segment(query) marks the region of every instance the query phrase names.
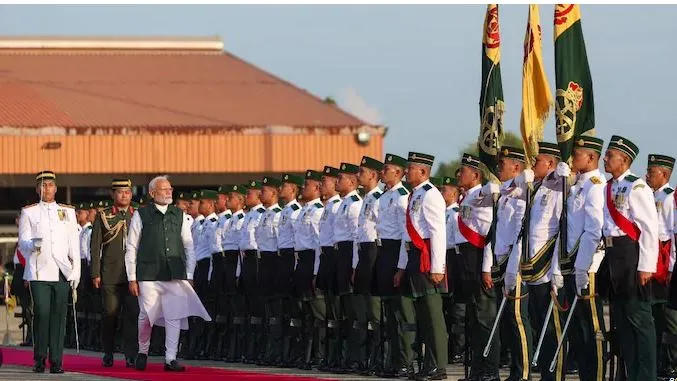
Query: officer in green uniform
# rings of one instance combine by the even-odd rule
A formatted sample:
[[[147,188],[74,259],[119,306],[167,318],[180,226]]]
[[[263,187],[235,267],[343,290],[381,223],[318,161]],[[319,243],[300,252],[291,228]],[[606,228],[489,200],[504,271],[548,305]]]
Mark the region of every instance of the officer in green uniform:
[[[620,336],[619,341],[621,352],[626,364],[628,381],[657,379],[655,326],[651,311],[651,277],[656,272],[659,249],[658,217],[652,192],[643,180],[632,174],[629,168],[639,152],[638,147],[628,139],[614,135],[610,140],[604,159],[605,171],[612,175],[605,189],[604,219],[602,231],[605,238],[605,258],[600,268],[600,278],[606,277],[601,283],[610,283],[609,300]]]
[[[113,206],[105,208],[98,213],[93,226],[91,242],[92,263],[91,268],[91,277],[94,288],[100,289],[103,303],[103,318],[101,322],[101,339],[103,346],[103,367],[113,367],[114,357],[116,324],[119,319],[123,328],[123,348],[125,355],[127,367],[133,367],[135,357],[138,351],[137,332],[137,322],[139,311],[138,299],[129,293],[127,276],[125,266],[126,239],[129,225],[134,209],[130,206],[132,195],[131,189],[132,185],[130,179],[114,179],[111,183],[112,191]]]
[[[50,171],[43,171],[36,175],[36,191],[40,196],[40,202],[23,208],[19,221],[18,244],[27,262],[23,279],[30,282],[30,289],[34,304],[34,372],[42,374],[45,370],[45,360],[49,354],[50,372],[59,374],[64,372],[62,358],[66,324],[66,313],[69,290],[76,289],[80,278],[80,253],[78,230],[74,207],[55,203],[56,185],[56,175]]]
[[[429,181],[430,173],[434,160],[434,156],[410,151],[408,158],[407,179],[411,184],[413,189],[410,195],[406,213],[406,237],[403,247],[407,253],[406,257],[401,253],[398,268],[402,270],[397,273],[393,283],[397,286],[402,285],[402,309],[404,322],[410,335],[415,328],[418,319],[420,334],[425,346],[428,359],[425,365],[415,376],[416,381],[446,379],[446,367],[448,359],[447,346],[447,333],[443,314],[441,293],[447,291],[446,264],[446,245],[445,204],[442,195]]]

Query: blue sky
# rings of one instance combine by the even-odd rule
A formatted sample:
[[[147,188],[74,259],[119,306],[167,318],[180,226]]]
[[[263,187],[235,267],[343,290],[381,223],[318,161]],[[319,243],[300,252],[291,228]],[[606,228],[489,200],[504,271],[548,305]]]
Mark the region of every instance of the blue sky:
[[[385,145],[386,151],[405,155],[410,150],[432,153],[440,160],[455,159],[462,147],[475,140],[479,129],[478,103],[480,82],[481,31],[486,7],[482,5],[410,6],[256,6],[216,5],[212,6],[19,6],[1,5],[0,10],[0,35],[221,35],[227,50],[319,96],[335,96],[344,108],[373,122],[380,122],[389,127]],[[640,155],[633,169],[643,175],[647,153],[674,154],[677,107],[675,65],[676,6],[583,6],[582,10],[583,26],[594,84],[597,134],[606,140],[613,134],[620,134],[636,142],[640,148]],[[528,10],[528,5],[505,5],[500,7],[502,43],[502,71],[507,110],[505,128],[510,131],[520,132],[522,46]],[[543,32],[544,55],[551,86],[554,92],[552,5],[542,5],[540,9]],[[545,130],[546,140],[554,141],[554,122],[552,117]]]

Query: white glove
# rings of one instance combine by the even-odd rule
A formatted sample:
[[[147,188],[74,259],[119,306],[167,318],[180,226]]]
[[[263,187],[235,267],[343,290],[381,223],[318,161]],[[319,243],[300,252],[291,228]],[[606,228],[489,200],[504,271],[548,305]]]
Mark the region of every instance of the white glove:
[[[505,273],[504,282],[504,290],[506,294],[510,294],[516,287],[517,282],[517,278],[516,274],[512,274],[512,273],[507,272]]]
[[[563,162],[560,162],[557,166],[555,171],[558,176],[563,177],[569,177],[571,173],[571,170],[567,163]]]
[[[524,179],[525,183],[533,183],[535,179],[535,177],[534,173],[532,169],[526,169],[523,171]]]
[[[35,249],[35,250],[39,250],[41,247],[42,242],[42,238],[32,238],[31,240]]]
[[[75,290],[78,287],[79,283],[79,279],[77,279],[69,281],[71,288]]]
[[[589,276],[587,272],[576,269],[575,272],[575,277],[577,292],[578,295],[581,295],[582,290],[584,290],[588,288],[589,284]]]
[[[488,187],[490,194],[494,195],[500,193],[500,189],[498,184],[493,182],[489,182],[488,185]]]
[[[564,285],[564,280],[562,275],[558,274],[553,274],[551,282],[552,289],[555,295],[558,295],[558,290],[562,288]]]

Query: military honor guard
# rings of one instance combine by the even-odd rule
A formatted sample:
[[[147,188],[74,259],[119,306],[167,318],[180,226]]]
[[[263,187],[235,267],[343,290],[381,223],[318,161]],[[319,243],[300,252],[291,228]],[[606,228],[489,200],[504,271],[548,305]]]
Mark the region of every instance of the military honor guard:
[[[674,157],[658,154],[649,154],[648,158],[646,180],[648,186],[653,190],[658,217],[659,252],[656,271],[653,276],[651,283],[653,295],[652,311],[656,327],[658,371],[660,377],[673,377],[677,374],[672,368],[675,364],[677,352],[677,341],[666,339],[673,336],[677,327],[677,311],[666,305],[668,297],[669,281],[675,262],[675,233],[674,229],[675,209],[674,189],[670,187],[669,182],[675,162]]]
[[[356,303],[353,294],[353,270],[357,264],[357,256],[358,245],[355,245],[357,234],[358,219],[363,201],[357,191],[359,166],[347,163],[341,163],[339,170],[337,189],[342,198],[339,210],[334,219],[333,235],[336,252],[336,269],[334,273],[336,284],[336,294],[340,299],[337,316],[340,321],[340,337],[337,351],[342,358],[334,371],[341,373],[352,371],[356,372],[360,370],[359,343],[356,335],[357,331],[352,329],[357,319]]]
[[[320,255],[318,267],[314,270],[314,284],[318,292],[323,292],[326,309],[325,322],[327,337],[325,344],[326,360],[318,365],[318,370],[325,371],[337,367],[339,330],[337,284],[335,275],[337,256],[334,246],[334,239],[333,234],[334,220],[339,210],[341,198],[336,189],[339,169],[329,166],[325,166],[322,173],[321,189],[321,197],[324,201],[325,206],[321,216],[319,229]]]
[[[316,292],[314,278],[317,273],[321,256],[320,235],[320,223],[325,207],[321,200],[321,185],[323,173],[307,169],[302,193],[303,199],[307,200],[298,217],[295,230],[295,248],[297,259],[293,277],[294,289],[294,294],[302,304],[301,316],[306,316],[302,338],[303,359],[299,367],[303,369],[310,370],[313,364],[323,364],[326,359],[325,347],[326,333],[326,305],[321,293]],[[315,347],[315,357],[314,362],[312,355]]]
[[[36,191],[41,199],[37,204],[27,206],[22,209],[19,224],[18,242],[19,248],[26,259],[26,266],[23,279],[29,281],[34,307],[33,337],[34,343],[34,372],[42,374],[45,370],[45,361],[49,355],[50,373],[64,373],[62,360],[66,323],[66,314],[69,290],[76,289],[80,279],[80,249],[77,222],[74,207],[56,203],[55,198],[57,188],[55,172],[43,171],[36,175]]]
[[[628,139],[615,135],[611,138],[604,157],[604,170],[612,176],[605,187],[603,234],[606,253],[604,261],[600,270],[608,278],[600,281],[610,284],[609,297],[610,305],[619,334],[619,341],[621,352],[626,364],[628,381],[657,379],[655,326],[651,311],[651,278],[656,271],[659,252],[658,218],[654,196],[645,181],[632,174],[629,168],[639,152],[638,147]]]
[[[373,375],[382,368],[383,347],[381,341],[381,323],[383,319],[379,297],[372,296],[375,265],[379,240],[376,225],[379,218],[379,200],[382,194],[378,187],[380,171],[383,167],[383,163],[365,155],[361,161],[357,179],[365,193],[359,215],[355,244],[357,248],[357,258],[353,259],[354,269],[354,306],[356,313],[356,320],[352,328],[359,344],[357,348],[359,361],[360,375]]]
[[[180,331],[188,329],[188,317],[197,316],[207,321],[211,319],[192,287],[195,264],[195,257],[190,227],[181,210],[172,205],[172,188],[168,178],[161,176],[153,179],[149,184],[149,193],[153,198],[153,202],[135,212],[130,222],[125,255],[125,264],[130,294],[139,298],[138,338],[139,352],[135,360],[135,366],[138,371],[146,368],[152,326],[156,325],[165,326],[165,371],[185,371],[185,367],[176,361]]]
[[[518,176],[525,168],[525,154],[523,149],[514,147],[503,146],[499,155],[498,168],[498,178],[501,183],[499,189],[500,195],[497,202],[496,209],[495,236],[494,242],[485,246],[485,256],[492,259],[492,281],[497,289],[498,299],[502,302],[506,298],[504,314],[500,317],[502,324],[500,325],[501,347],[509,347],[511,355],[510,374],[510,380],[528,380],[531,364],[532,334],[529,323],[527,291],[522,282],[519,270],[520,250],[513,250],[521,236],[522,225],[526,210],[526,201],[520,197],[523,191],[519,184]]]
[[[115,337],[117,322],[121,322],[123,335],[123,350],[125,355],[127,367],[133,367],[138,348],[138,322],[139,306],[137,298],[130,294],[125,262],[126,242],[130,223],[134,210],[131,206],[132,193],[131,189],[132,185],[131,181],[127,179],[114,179],[111,184],[111,194],[113,201],[113,206],[104,209],[97,213],[91,233],[91,242],[88,248],[93,254],[91,264],[91,282],[94,288],[102,290],[103,317],[101,323],[101,339],[103,347],[103,367],[113,367],[113,356],[115,349]]]
[[[488,241],[487,236],[492,223],[492,194],[482,194],[482,175],[479,158],[470,154],[463,154],[458,179],[458,185],[466,191],[459,205],[458,229],[454,242],[457,253],[459,274],[452,268],[452,278],[455,301],[466,304],[466,323],[472,328],[465,340],[471,340],[471,349],[472,360],[469,380],[493,381],[498,379],[499,355],[500,351],[497,334],[492,338],[491,349],[487,357],[483,357],[483,351],[489,340],[491,327],[497,313],[497,300],[491,276],[492,258],[485,256],[485,247]]]
[[[405,220],[409,191],[403,186],[402,179],[409,162],[403,157],[388,153],[385,157],[384,164],[381,170],[381,180],[385,186],[385,190],[378,203],[378,219],[376,223],[377,241],[377,254],[375,263],[374,282],[373,294],[379,297],[383,305],[385,327],[381,327],[388,348],[383,371],[380,376],[389,377],[414,375],[413,364],[406,354],[411,351],[411,343],[406,341],[409,336],[405,334],[398,319],[401,315],[400,294],[399,288],[394,286],[394,278],[398,271],[398,265],[402,251],[402,239],[405,227]]]
[[[276,297],[276,272],[279,271],[278,242],[279,229],[282,209],[278,203],[281,181],[274,177],[264,177],[262,181],[261,194],[261,201],[265,210],[262,214],[254,235],[258,246],[259,259],[258,274],[258,299],[260,304],[263,304],[263,309],[258,316],[268,318],[267,324],[262,325],[267,331],[262,338],[266,343],[261,352],[255,354],[258,358],[258,364],[263,365],[276,364],[282,361],[282,348],[283,324],[282,307]]]
[[[439,380],[447,378],[446,367],[448,359],[447,346],[448,341],[442,306],[441,292],[447,292],[446,261],[446,243],[445,204],[442,195],[429,181],[430,173],[434,160],[434,156],[410,151],[408,156],[407,179],[412,187],[405,216],[406,235],[403,244],[407,253],[398,264],[398,268],[405,268],[404,272],[398,271],[394,280],[394,285],[403,287],[401,301],[404,324],[411,338],[418,318],[426,355],[429,359],[424,366],[415,376],[415,380]],[[414,360],[409,357],[408,362]]]
[[[274,273],[275,285],[273,296],[275,300],[273,310],[281,323],[282,345],[282,356],[280,365],[290,367],[299,365],[302,361],[302,348],[298,346],[300,336],[303,326],[297,299],[293,297],[293,278],[295,263],[295,229],[302,207],[297,199],[304,184],[304,178],[293,174],[283,174],[279,191],[279,196],[284,205],[280,216],[278,242],[279,249],[277,267]]]
[[[244,363],[256,363],[259,355],[264,349],[262,341],[264,336],[263,321],[265,309],[260,300],[260,289],[258,283],[259,249],[256,237],[256,230],[263,214],[266,210],[261,203],[261,181],[250,180],[247,185],[246,205],[249,209],[244,218],[239,245],[241,256],[241,268],[240,289],[244,296],[246,305],[245,316],[248,317],[244,347]]]

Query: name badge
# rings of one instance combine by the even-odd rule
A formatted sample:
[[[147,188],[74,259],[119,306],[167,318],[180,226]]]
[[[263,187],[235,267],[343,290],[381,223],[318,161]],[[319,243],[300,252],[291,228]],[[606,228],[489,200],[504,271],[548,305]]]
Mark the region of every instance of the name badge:
[[[613,237],[605,237],[605,244],[606,248],[610,248],[613,247]]]

